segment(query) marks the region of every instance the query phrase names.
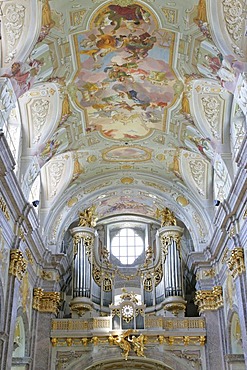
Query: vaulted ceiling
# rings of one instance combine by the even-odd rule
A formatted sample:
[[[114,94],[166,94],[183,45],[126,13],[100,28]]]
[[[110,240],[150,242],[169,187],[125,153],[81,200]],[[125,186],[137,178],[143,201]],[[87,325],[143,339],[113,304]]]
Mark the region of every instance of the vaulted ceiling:
[[[10,0],[1,4],[3,16],[2,37],[7,42],[2,45],[3,76],[9,77],[18,100],[18,106],[10,112],[9,125],[21,139],[22,145],[16,158],[18,165],[17,175],[28,200],[41,199],[38,211],[43,233],[47,236],[51,249],[55,251],[69,225],[78,218],[79,211],[95,203],[99,219],[115,214],[134,214],[155,218],[156,208],[169,207],[190,232],[195,249],[199,250],[209,242],[213,232],[212,223],[215,210],[212,200],[225,198],[230,188],[233,169],[231,165],[230,124],[234,110],[233,95],[240,74],[245,68],[245,61],[242,13],[244,1],[186,0],[167,1],[159,0],[136,1],[132,0],[103,1],[99,0],[14,0]],[[23,129],[18,131],[20,121]]]

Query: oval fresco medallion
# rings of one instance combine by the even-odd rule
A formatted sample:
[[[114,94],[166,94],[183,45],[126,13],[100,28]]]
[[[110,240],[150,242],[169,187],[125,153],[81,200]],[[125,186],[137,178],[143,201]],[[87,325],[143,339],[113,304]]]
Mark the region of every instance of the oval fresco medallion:
[[[108,150],[103,152],[102,156],[104,160],[111,162],[129,162],[127,161],[135,162],[146,161],[151,159],[151,150],[147,149],[143,149],[142,147],[136,146],[127,146],[125,147],[113,147]]]

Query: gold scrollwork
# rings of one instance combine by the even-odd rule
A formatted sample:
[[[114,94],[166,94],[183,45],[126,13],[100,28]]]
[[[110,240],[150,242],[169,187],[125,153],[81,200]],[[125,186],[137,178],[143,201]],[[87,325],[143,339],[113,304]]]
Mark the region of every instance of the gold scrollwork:
[[[3,198],[1,196],[0,199],[0,208],[8,222],[10,220],[10,216],[8,211],[7,206]]]
[[[102,277],[101,274],[101,270],[95,265],[93,265],[93,278],[95,282],[98,286],[101,286]]]
[[[150,274],[146,274],[148,275],[144,278],[143,282],[143,286],[145,291],[149,292],[153,291],[153,280],[151,275]]]
[[[220,286],[216,286],[211,290],[199,290],[196,292],[195,299],[195,304],[198,305],[199,313],[201,313],[208,310],[216,310],[222,307],[223,306],[223,302],[222,287]]]
[[[230,257],[227,262],[228,267],[231,274],[233,278],[235,278],[240,275],[245,271],[244,252],[243,248],[239,247],[235,247],[231,252]]]
[[[76,233],[73,237],[73,245],[74,257],[76,256],[78,252],[78,248],[81,241],[82,239],[85,246],[86,254],[88,257],[89,261],[90,261],[92,250],[93,245],[94,241],[94,237],[88,233],[86,232],[78,232],[80,233]]]
[[[20,250],[16,249],[14,249],[10,251],[10,258],[9,273],[15,276],[21,281],[27,269],[27,262],[23,256],[23,254]]]
[[[181,236],[178,232],[174,231],[166,231],[160,238],[160,239],[162,246],[163,252],[165,258],[167,256],[169,247],[173,240],[176,244],[176,247],[179,252],[180,258],[181,256]]]
[[[108,292],[112,290],[112,281],[109,277],[105,277],[103,281],[103,291]]]
[[[89,261],[91,256],[92,250],[94,239],[92,236],[88,236],[84,238],[84,243],[86,250],[86,256],[87,254]]]
[[[158,285],[161,281],[163,277],[163,272],[162,265],[159,265],[157,269],[155,271],[154,278],[155,282],[155,286],[159,286]]]
[[[110,312],[112,313],[112,317],[113,317],[117,315],[119,318],[121,315],[120,309],[114,309]]]
[[[59,300],[60,302],[60,293],[58,292],[44,292],[42,288],[34,288],[33,295],[33,308],[40,312],[47,313],[52,313],[56,314],[58,310]]]

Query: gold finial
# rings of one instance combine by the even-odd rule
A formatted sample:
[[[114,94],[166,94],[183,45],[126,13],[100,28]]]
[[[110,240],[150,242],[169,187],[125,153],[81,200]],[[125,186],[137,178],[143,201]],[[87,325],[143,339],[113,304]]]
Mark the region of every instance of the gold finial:
[[[176,226],[177,224],[175,217],[173,212],[171,211],[166,207],[167,208],[165,208],[161,210],[157,209],[156,212],[156,218],[162,217],[161,218],[161,227],[166,226]]]
[[[95,227],[97,219],[95,212],[97,206],[93,205],[92,206],[86,209],[82,212],[80,212],[79,217],[79,222],[78,226],[87,227]]]

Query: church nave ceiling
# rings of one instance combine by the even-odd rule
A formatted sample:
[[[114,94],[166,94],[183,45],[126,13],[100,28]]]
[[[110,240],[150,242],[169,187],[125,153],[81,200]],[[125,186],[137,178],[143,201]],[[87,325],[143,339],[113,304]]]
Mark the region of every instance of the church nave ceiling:
[[[126,213],[154,216],[156,208],[168,206],[193,234],[194,243],[204,245],[210,237],[209,223],[214,213],[213,199],[224,200],[231,186],[231,170],[226,159],[231,155],[230,130],[230,116],[234,116],[232,105],[238,110],[233,95],[241,73],[246,70],[244,40],[242,36],[243,24],[241,16],[237,27],[236,14],[232,12],[231,2],[224,1],[215,3],[211,0],[168,1],[154,0],[141,1],[127,0],[106,1],[94,0],[42,0],[11,0],[0,5],[3,13],[2,35],[6,40],[2,57],[2,76],[10,79],[19,102],[14,125],[20,120],[22,125],[22,139],[21,168],[18,174],[25,195],[30,199],[41,191],[39,213],[42,225],[52,243],[56,241],[59,233],[64,233],[71,222],[77,218],[79,210],[95,203],[101,218],[118,213]],[[238,0],[236,9],[241,13],[243,1]],[[219,21],[217,14],[223,15]]]

